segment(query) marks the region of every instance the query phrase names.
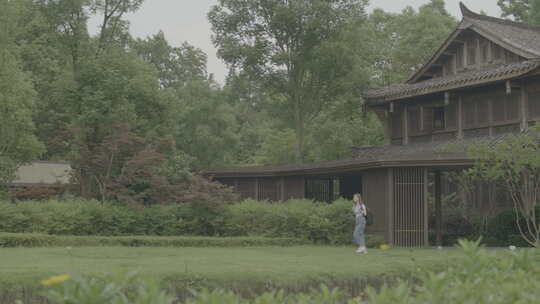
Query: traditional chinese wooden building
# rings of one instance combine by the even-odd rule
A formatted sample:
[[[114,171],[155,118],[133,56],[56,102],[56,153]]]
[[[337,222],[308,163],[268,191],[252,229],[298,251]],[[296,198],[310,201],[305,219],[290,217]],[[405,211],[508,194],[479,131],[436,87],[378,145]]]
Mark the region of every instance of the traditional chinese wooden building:
[[[455,30],[426,63],[404,83],[367,91],[364,95],[366,109],[375,112],[384,124],[390,144],[385,146],[354,148],[350,159],[316,164],[237,168],[207,172],[212,177],[223,183],[234,187],[243,197],[264,200],[286,200],[292,198],[307,198],[329,202],[338,197],[351,198],[353,193],[362,192],[377,220],[368,232],[382,234],[389,243],[399,246],[423,246],[428,244],[428,212],[436,213],[436,232],[440,240],[441,210],[441,193],[455,191],[445,177],[444,172],[466,168],[474,162],[464,151],[468,143],[479,141],[496,142],[525,130],[540,117],[540,28],[474,13],[461,4],[463,18]],[[468,198],[481,210],[488,204],[504,207],[506,197],[492,185],[482,185]]]

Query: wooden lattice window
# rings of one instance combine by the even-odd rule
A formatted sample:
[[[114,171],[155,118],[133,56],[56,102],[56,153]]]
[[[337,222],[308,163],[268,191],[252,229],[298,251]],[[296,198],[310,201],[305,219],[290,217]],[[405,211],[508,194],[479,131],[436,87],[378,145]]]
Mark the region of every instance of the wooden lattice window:
[[[459,69],[463,68],[464,64],[464,48],[465,47],[461,46],[457,48],[456,53],[455,59],[456,61],[456,67]]]
[[[258,185],[258,200],[279,201],[281,198],[281,182],[277,179],[265,178],[259,180]]]
[[[489,62],[489,43],[487,40],[483,39],[482,39],[480,43],[480,57],[481,63],[485,63]]]
[[[493,118],[494,122],[501,122],[506,120],[505,107],[506,102],[503,95],[497,95],[492,98],[492,108]]]
[[[474,41],[470,41],[472,42],[467,43],[467,65],[471,66],[476,64],[476,42]]]
[[[423,107],[423,130],[429,133],[430,132],[434,129],[433,124],[434,126],[434,112],[432,107]]]
[[[486,96],[480,96],[480,100],[476,103],[476,109],[477,115],[476,119],[477,125],[484,125],[488,123],[489,123],[489,101]]]
[[[519,59],[519,57],[515,54],[511,52],[507,51],[505,53],[505,59],[506,63],[513,63],[518,61]]]
[[[408,121],[409,133],[412,135],[416,135],[420,133],[421,127],[421,115],[420,107],[418,106],[412,106],[408,108]]]
[[[308,199],[314,200],[314,201],[331,203],[337,197],[335,191],[340,189],[335,189],[339,185],[335,185],[340,182],[331,178],[326,179],[322,179],[306,179],[305,192],[306,190],[305,197]]]
[[[528,106],[529,116],[532,118],[536,118],[540,117],[540,90],[538,91],[533,91],[528,93]]]
[[[505,93],[501,92],[491,98],[492,102],[492,113],[494,122],[500,122],[515,121],[519,119],[520,103],[520,91],[513,91],[511,94],[507,95]]]
[[[445,108],[443,107],[436,107],[434,108],[433,109],[433,129],[436,130],[444,130],[446,127],[446,121]]]
[[[499,46],[496,44],[492,43],[492,57],[494,60],[498,60],[502,59],[503,55],[503,49]]]
[[[402,133],[403,125],[403,112],[399,110],[396,109],[391,115],[391,135],[393,139],[399,138],[403,137]]]
[[[237,182],[237,186],[236,190],[240,195],[242,199],[257,199],[256,194],[256,188],[255,190],[256,184],[255,179],[239,179]]]
[[[506,94],[505,103],[505,111],[506,117],[505,117],[507,121],[514,121],[519,119],[520,113],[519,115],[520,109],[520,102],[521,92],[517,90],[513,90],[511,94],[507,95]]]
[[[487,126],[489,122],[489,114],[490,110],[489,101],[490,97],[485,94],[473,94],[473,95],[464,96],[463,111],[462,115],[463,119],[465,128],[473,128]]]
[[[445,121],[446,129],[453,129],[457,128],[457,98],[452,98],[450,102],[450,104],[445,107]]]
[[[474,127],[476,123],[476,106],[475,102],[471,100],[467,100],[467,102],[463,102],[463,106],[464,124],[466,128]]]

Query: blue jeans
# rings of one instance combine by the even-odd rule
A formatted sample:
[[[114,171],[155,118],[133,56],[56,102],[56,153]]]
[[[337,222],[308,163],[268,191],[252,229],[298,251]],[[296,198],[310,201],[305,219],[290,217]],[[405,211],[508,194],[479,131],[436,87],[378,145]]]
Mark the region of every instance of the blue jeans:
[[[365,217],[360,215],[361,216],[356,216],[356,224],[353,235],[354,241],[358,246],[365,246],[365,236],[364,232],[366,224],[366,220]]]

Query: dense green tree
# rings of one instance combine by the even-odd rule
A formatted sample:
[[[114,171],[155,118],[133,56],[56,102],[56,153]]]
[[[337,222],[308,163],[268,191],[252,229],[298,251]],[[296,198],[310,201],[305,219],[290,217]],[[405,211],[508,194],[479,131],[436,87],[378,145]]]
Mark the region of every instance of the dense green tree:
[[[229,104],[233,109],[236,122],[236,133],[238,137],[238,143],[233,147],[233,163],[239,165],[265,163],[256,154],[260,154],[263,142],[267,141],[268,137],[278,126],[279,120],[268,113],[267,107],[271,105],[270,97],[262,87],[261,82],[253,81],[247,74],[230,74],[225,85],[221,91],[220,98]],[[294,156],[294,148],[292,151]]]
[[[194,167],[201,169],[229,165],[235,162],[234,152],[238,142],[237,128],[234,110],[228,103],[224,102],[220,93],[209,81],[191,81],[183,88],[177,91],[177,107],[175,119],[177,124],[175,137],[178,149],[194,157]]]
[[[502,17],[509,17],[515,20],[515,21],[522,22],[537,26],[540,26],[540,0],[498,0],[498,4],[502,11]]]
[[[431,2],[420,7],[418,11],[410,7],[405,8],[401,13],[397,14],[385,12],[379,9],[374,11],[370,16],[366,31],[371,39],[371,52],[375,53],[373,63],[375,84],[384,86],[403,81],[407,79],[417,67],[428,59],[455,28],[458,21],[448,13],[443,0],[432,0]]]
[[[532,24],[530,25],[540,26],[540,0],[531,0],[530,3],[530,8],[527,20],[527,23]]]
[[[316,123],[310,129],[308,158],[312,161],[322,161],[348,159],[352,157],[352,147],[376,146],[384,144],[385,140],[383,130],[378,120],[375,116],[370,114],[366,115],[357,111],[341,115],[334,113],[328,113],[324,115],[327,119],[321,119],[321,123]]]
[[[27,73],[23,72],[18,55],[19,49],[14,40],[19,30],[18,19],[20,15],[21,3],[4,0],[0,2],[0,122],[0,187],[3,187],[15,178],[16,169],[21,165],[38,157],[42,150],[42,145],[35,136],[35,128],[32,118],[36,94],[30,78]]]
[[[306,152],[305,148],[306,128],[308,123],[318,117],[322,110],[343,94],[348,93],[351,76],[356,70],[355,52],[343,39],[342,33],[347,26],[365,17],[366,0],[349,0],[329,1],[317,0],[285,1],[279,0],[265,1],[259,0],[253,1],[221,0],[208,14],[215,35],[213,40],[218,49],[219,56],[227,62],[233,72],[241,71],[263,84],[266,90],[274,95],[275,109],[279,109],[279,118],[286,122],[295,130],[296,140],[296,162],[305,161]]]
[[[237,134],[238,128],[232,103],[228,103],[225,96],[206,71],[207,55],[201,50],[186,43],[178,47],[171,46],[166,39],[162,31],[155,35],[144,40],[138,39],[131,44],[136,53],[153,66],[157,70],[161,88],[166,91],[172,99],[171,113],[174,118],[174,125],[170,129],[170,134],[176,141],[178,150],[193,157],[192,165],[196,168],[204,168],[228,165],[235,163],[235,152],[239,144]]]
[[[129,28],[129,22],[122,18],[127,14],[135,12],[140,8],[144,1],[145,0],[88,0],[91,11],[101,16],[100,31],[99,31],[97,48],[99,53],[109,47],[125,46],[130,41]]]
[[[525,22],[528,20],[531,0],[498,0],[497,4],[501,8],[502,12],[502,17],[511,17],[515,20],[519,22]]]
[[[178,89],[184,87],[188,82],[198,80],[204,80],[208,78],[206,69],[207,59],[207,55],[201,50],[190,45],[186,42],[179,47],[174,47],[169,44],[165,37],[164,33],[161,31],[155,35],[146,39],[138,39],[133,42],[132,46],[138,54],[157,69],[161,85],[165,88],[171,88]]]

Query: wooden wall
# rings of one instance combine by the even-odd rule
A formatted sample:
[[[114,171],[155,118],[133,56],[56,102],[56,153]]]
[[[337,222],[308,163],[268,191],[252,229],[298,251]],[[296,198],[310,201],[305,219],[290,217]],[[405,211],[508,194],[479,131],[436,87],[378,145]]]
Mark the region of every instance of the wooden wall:
[[[450,93],[448,104],[444,103],[445,98],[444,94],[436,94],[431,96],[417,98],[406,104],[392,106],[393,112],[388,115],[390,130],[390,140],[392,144],[410,144],[452,140],[458,138],[472,138],[497,135],[508,133],[518,133],[526,125],[526,121],[540,120],[540,78],[535,78],[525,82],[519,82],[515,81],[510,83],[511,90],[507,92],[506,83],[502,82],[496,85]],[[434,110],[444,106],[445,116],[445,128],[434,128]]]
[[[525,115],[527,115],[527,121],[532,122],[540,120],[540,78],[536,77],[526,83],[526,93],[524,96],[526,106],[524,110]]]
[[[305,178],[300,176],[301,177],[284,177],[284,200],[295,199],[303,199],[305,195]]]
[[[369,170],[362,173],[362,180],[363,196],[366,204],[370,211],[374,216],[374,221],[373,225],[367,227],[367,233],[378,234],[385,237],[386,241],[390,243],[389,218],[390,214],[389,205],[390,207],[389,169],[377,169],[375,170]]]

